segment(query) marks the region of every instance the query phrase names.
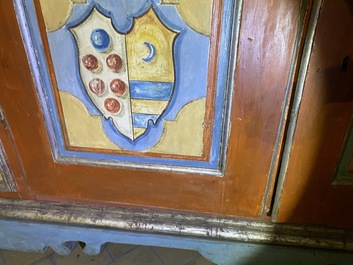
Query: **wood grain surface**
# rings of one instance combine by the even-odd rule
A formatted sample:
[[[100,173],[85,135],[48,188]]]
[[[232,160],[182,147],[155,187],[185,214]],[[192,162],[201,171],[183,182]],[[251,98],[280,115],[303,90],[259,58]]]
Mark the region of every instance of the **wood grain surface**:
[[[58,163],[54,162],[43,118],[17,24],[12,1],[0,1],[0,24],[1,32],[5,32],[5,38],[0,38],[1,57],[0,74],[1,85],[0,102],[6,113],[8,123],[11,128],[23,175],[18,179],[20,194],[32,196],[40,200],[62,201],[95,204],[120,204],[132,207],[149,207],[219,214],[230,216],[259,217],[277,135],[285,92],[289,77],[293,50],[298,27],[298,21],[301,1],[297,0],[265,1],[264,0],[244,1],[240,32],[240,39],[232,105],[230,136],[227,152],[226,174],[222,177],[214,177],[195,174],[183,174],[82,165]],[[12,156],[8,156],[11,161],[16,159]],[[222,0],[217,4],[221,6]],[[9,147],[5,145],[6,152]]]
[[[343,144],[353,113],[353,64],[352,60],[353,52],[353,6],[351,1],[338,0],[340,1],[325,1],[319,19],[308,70],[304,87],[302,100],[293,141],[292,150],[290,158],[277,220],[282,222],[320,224],[341,227],[353,227],[353,187],[333,186],[334,175]]]

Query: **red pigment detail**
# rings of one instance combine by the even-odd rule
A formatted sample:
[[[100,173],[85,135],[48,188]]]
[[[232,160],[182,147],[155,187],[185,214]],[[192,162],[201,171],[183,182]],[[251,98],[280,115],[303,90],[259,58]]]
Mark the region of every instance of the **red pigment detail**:
[[[119,55],[115,54],[112,54],[108,56],[106,60],[107,66],[112,70],[117,72],[118,71],[121,69],[123,64],[122,59]]]
[[[120,110],[121,109],[121,105],[120,105],[119,101],[113,98],[108,98],[104,101],[104,105],[107,110],[111,113],[113,114],[117,114]]]
[[[91,71],[97,70],[99,67],[99,62],[97,58],[93,55],[91,54],[87,54],[89,55],[85,55],[82,59],[82,62],[85,68]]]
[[[110,88],[112,92],[116,94],[118,96],[124,96],[127,90],[126,88],[126,84],[123,80],[119,79],[113,79],[110,84]]]
[[[98,78],[95,78],[89,82],[89,88],[91,91],[93,93],[98,96],[101,96],[105,94],[106,90],[104,81]]]

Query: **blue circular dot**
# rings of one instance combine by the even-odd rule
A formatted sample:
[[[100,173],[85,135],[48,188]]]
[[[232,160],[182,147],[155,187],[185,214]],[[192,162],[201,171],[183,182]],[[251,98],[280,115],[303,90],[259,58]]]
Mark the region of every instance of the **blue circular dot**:
[[[92,31],[90,38],[92,44],[95,49],[101,52],[104,52],[108,50],[110,45],[110,38],[108,33],[103,29],[98,28],[93,30]]]

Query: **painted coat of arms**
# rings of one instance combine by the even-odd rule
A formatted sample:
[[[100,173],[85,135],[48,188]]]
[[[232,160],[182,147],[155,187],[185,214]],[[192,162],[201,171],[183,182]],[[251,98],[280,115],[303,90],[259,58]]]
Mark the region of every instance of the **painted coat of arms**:
[[[157,120],[167,107],[173,94],[174,80],[173,44],[178,32],[167,27],[160,20],[151,6],[142,16],[135,20],[132,28],[126,35],[114,28],[110,17],[106,17],[94,7],[91,12],[79,25],[70,27],[70,31],[74,34],[78,51],[80,75],[87,94],[99,111],[103,114],[106,119],[111,119],[116,130],[133,141],[144,134],[150,123],[156,124]]]
[[[229,46],[224,44],[221,50],[218,45],[222,40],[226,44],[230,37],[230,30],[233,0],[225,0],[215,4],[213,0],[60,0],[55,1],[39,0],[20,0],[25,3],[34,42],[39,52],[37,59],[43,68],[41,73],[44,86],[43,108],[48,107],[48,128],[53,133],[52,144],[55,158],[75,157],[76,161],[108,161],[112,163],[133,164],[152,164],[182,167],[198,167],[217,168],[220,160],[226,77],[228,68]],[[221,22],[222,27],[212,27],[214,15],[217,23]]]

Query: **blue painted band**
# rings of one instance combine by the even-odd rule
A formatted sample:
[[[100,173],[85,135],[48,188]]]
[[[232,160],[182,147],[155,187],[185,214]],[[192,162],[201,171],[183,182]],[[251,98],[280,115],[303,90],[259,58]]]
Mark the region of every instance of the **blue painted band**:
[[[156,123],[157,118],[158,120],[159,115],[147,114],[138,114],[134,113],[132,114],[133,120],[133,127],[136,128],[147,128],[148,126],[148,121],[151,120],[154,122],[152,123]]]
[[[174,85],[174,83],[168,82],[157,82],[135,81],[130,81],[130,94],[132,99],[141,99],[162,100],[170,100],[172,93]]]

